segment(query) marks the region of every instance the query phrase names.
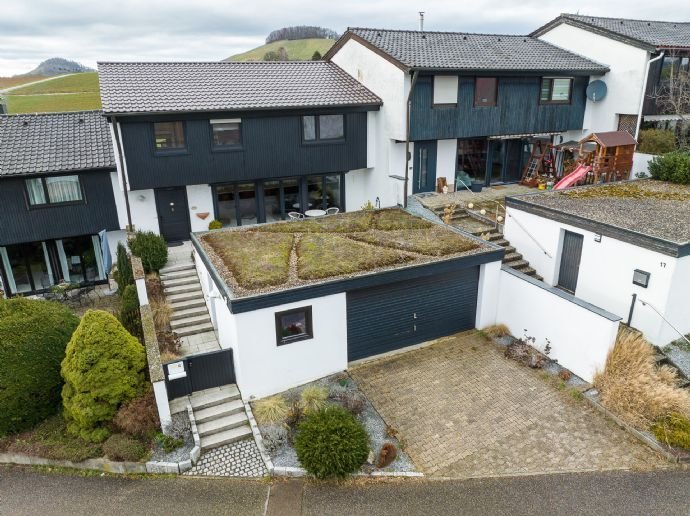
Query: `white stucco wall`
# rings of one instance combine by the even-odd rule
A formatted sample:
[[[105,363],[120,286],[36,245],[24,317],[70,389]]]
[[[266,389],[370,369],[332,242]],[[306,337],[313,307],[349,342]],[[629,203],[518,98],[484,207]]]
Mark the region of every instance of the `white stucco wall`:
[[[118,219],[119,229],[125,229],[128,223],[127,220],[126,205],[125,203],[124,192],[122,188],[122,184],[118,176],[118,172],[111,172],[110,175]]]
[[[560,24],[538,38],[606,65],[611,71],[601,77],[593,76],[591,80],[602,79],[607,85],[608,92],[604,100],[596,102],[587,101],[583,126],[583,135],[593,132],[617,130],[618,114],[626,114],[637,115],[643,88],[646,63],[649,58],[648,51],[566,24]]]
[[[159,234],[159,225],[155,199],[154,189],[148,189],[146,190],[137,190],[128,192],[132,222],[136,230],[145,231],[152,231]]]
[[[669,256],[605,236],[601,237],[601,242],[595,242],[595,233],[573,226],[558,222],[509,207],[504,230],[505,236],[537,271],[548,285],[556,285],[564,230],[584,235],[583,246],[577,286],[575,296],[611,312],[627,320],[633,293],[653,304],[661,313],[666,313],[668,297],[673,285],[677,281],[674,277],[677,259]],[[636,306],[631,325],[642,331],[652,343],[662,345],[667,344],[671,333],[661,319],[650,310],[644,310]],[[652,273],[648,289],[631,283],[635,268]],[[516,219],[552,256],[548,257],[516,223]]]
[[[211,186],[207,184],[191,185],[186,186],[190,221],[191,223],[191,232],[208,231],[208,225],[214,218],[214,212],[212,192]],[[197,214],[202,214],[208,212],[208,216],[204,219],[198,217]]]
[[[671,323],[677,329],[684,335],[690,334],[690,256],[685,256],[675,261],[675,270],[670,288],[666,305],[665,316]],[[667,339],[667,343],[681,337],[671,328],[665,324],[659,340]],[[650,310],[650,307],[638,307],[637,310]]]
[[[437,140],[437,147],[436,178],[445,177],[452,192],[455,181],[455,174],[457,154],[457,139],[449,139],[445,140]]]
[[[475,323],[476,328],[484,328],[491,325],[496,324],[497,310],[499,304],[500,286],[501,261],[497,261],[480,265],[480,271],[477,304],[477,309]]]
[[[655,155],[643,153],[635,152],[633,156],[633,165],[631,174],[630,179],[636,179],[636,174],[643,173],[650,177],[649,168],[649,163],[655,156]]]
[[[591,382],[597,369],[603,369],[608,352],[615,341],[619,324],[619,320],[613,320],[575,302],[570,295],[559,295],[520,276],[501,270],[500,275],[500,287],[497,304],[497,322],[506,325],[516,338],[531,337],[535,339],[534,346],[543,351],[548,341],[551,348],[550,357],[585,380]]]

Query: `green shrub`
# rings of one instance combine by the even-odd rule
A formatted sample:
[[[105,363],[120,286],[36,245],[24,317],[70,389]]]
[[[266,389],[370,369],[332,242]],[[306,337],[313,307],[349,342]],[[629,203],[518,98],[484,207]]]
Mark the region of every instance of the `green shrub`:
[[[140,460],[147,454],[147,449],[141,441],[122,434],[114,434],[107,439],[102,446],[103,453],[111,460],[118,461],[126,461],[135,462]]]
[[[676,183],[690,185],[690,153],[682,151],[674,151],[660,156],[656,156],[649,164],[649,170],[651,175],[654,179]]]
[[[60,374],[60,364],[65,355],[65,349],[72,334],[79,324],[79,319],[67,308],[58,303],[20,298],[0,299],[0,436],[26,429],[58,411],[60,404],[60,391],[63,383]]]
[[[114,274],[114,278],[118,285],[118,291],[121,296],[126,286],[134,284],[133,273],[130,258],[125,247],[122,243],[118,243],[117,250],[117,268]]]
[[[288,413],[288,407],[285,399],[281,396],[274,396],[272,397],[256,401],[253,408],[255,416],[258,422],[262,424],[284,423]]]
[[[208,228],[209,230],[213,230],[220,229],[223,227],[222,221],[221,223],[219,220],[213,220],[209,223]]]
[[[298,459],[303,467],[311,474],[320,479],[331,477],[343,477],[348,474],[356,472],[365,462],[369,453],[368,435],[362,425],[350,414],[340,407],[334,406],[329,406],[307,415],[299,426],[294,444]]]
[[[669,415],[653,424],[651,428],[658,440],[669,445],[690,451],[690,420],[679,413],[673,413]]]
[[[155,437],[156,442],[161,446],[166,453],[170,453],[178,448],[184,444],[184,441],[181,439],[166,435],[161,432],[158,432]]]
[[[676,140],[674,132],[669,130],[650,129],[640,130],[638,151],[644,153],[658,155],[674,151],[676,148]]]
[[[304,388],[300,395],[301,405],[305,415],[306,414],[317,411],[324,407],[328,396],[328,388],[311,385]]]
[[[166,265],[168,258],[168,252],[167,245],[163,237],[152,232],[136,232],[129,243],[132,254],[141,258],[145,273],[156,272]]]
[[[136,285],[127,285],[123,291],[118,318],[120,322],[130,334],[138,338],[142,338],[143,334],[139,309],[139,303]]]
[[[69,432],[86,440],[99,442],[107,438],[110,432],[107,428],[121,405],[135,398],[143,393],[146,358],[143,346],[108,312],[88,310],[85,314],[67,346],[66,355],[62,363],[61,373],[65,383],[62,392],[64,412]]]

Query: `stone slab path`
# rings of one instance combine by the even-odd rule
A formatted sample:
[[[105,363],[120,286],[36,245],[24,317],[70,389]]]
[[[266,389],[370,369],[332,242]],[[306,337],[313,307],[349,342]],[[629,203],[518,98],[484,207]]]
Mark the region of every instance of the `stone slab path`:
[[[502,348],[473,331],[442,339],[427,347],[355,367],[350,373],[387,423],[396,429],[407,453],[422,471],[430,475],[452,477],[474,477],[619,469],[649,469],[669,467],[669,463],[585,403],[565,391],[560,391],[539,372],[522,366],[504,357]]]

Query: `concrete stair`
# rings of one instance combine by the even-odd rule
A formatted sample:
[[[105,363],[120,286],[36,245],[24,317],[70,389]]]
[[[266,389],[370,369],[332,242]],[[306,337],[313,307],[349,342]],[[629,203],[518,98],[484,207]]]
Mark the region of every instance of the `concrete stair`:
[[[204,297],[194,264],[190,263],[165,268],[160,271],[161,280],[166,298],[172,309],[171,320],[171,328],[180,338],[214,330],[213,328]]]
[[[238,388],[234,384],[192,393],[190,400],[201,442],[201,450],[205,451],[253,436]]]
[[[473,234],[502,247],[506,250],[502,263],[522,273],[532,277],[543,282],[543,277],[538,274],[535,269],[531,267],[528,261],[523,259],[523,257],[509,241],[502,234],[494,230],[488,233],[480,231],[473,232]]]

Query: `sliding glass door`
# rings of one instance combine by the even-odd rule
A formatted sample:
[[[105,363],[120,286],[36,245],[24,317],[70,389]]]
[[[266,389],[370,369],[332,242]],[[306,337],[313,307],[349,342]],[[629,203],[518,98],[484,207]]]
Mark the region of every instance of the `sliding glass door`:
[[[34,242],[32,243],[7,246],[1,251],[2,257],[2,263],[8,285],[6,286],[11,294],[27,294],[32,292],[46,290],[51,286],[52,274],[47,258],[47,254],[44,250],[43,242]]]

